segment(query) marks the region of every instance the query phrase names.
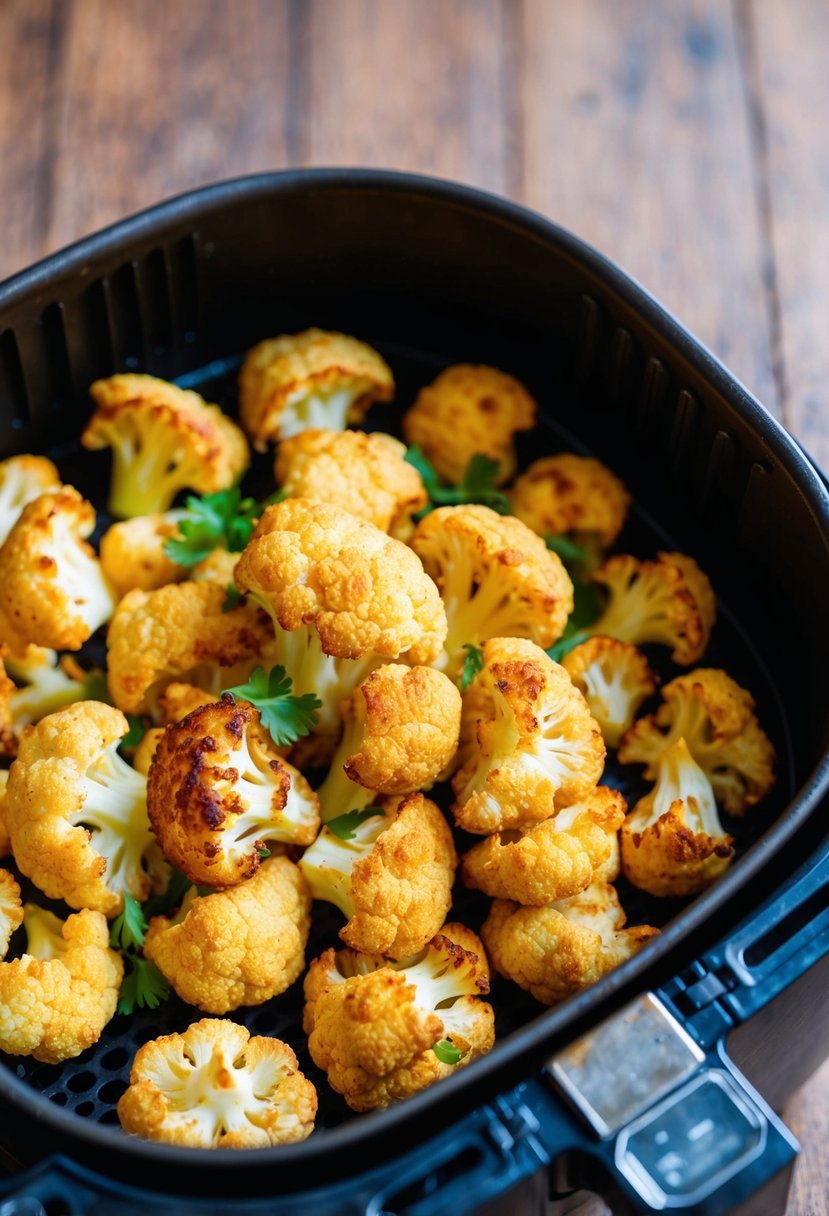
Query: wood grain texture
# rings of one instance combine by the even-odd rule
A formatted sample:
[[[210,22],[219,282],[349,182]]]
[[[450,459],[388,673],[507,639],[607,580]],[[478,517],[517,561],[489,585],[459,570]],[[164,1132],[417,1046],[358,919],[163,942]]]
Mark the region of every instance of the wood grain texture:
[[[791,1101],[785,1113],[786,1121],[802,1144],[802,1154],[796,1165],[786,1216],[829,1216],[829,1116],[829,1059],[823,1066]]]

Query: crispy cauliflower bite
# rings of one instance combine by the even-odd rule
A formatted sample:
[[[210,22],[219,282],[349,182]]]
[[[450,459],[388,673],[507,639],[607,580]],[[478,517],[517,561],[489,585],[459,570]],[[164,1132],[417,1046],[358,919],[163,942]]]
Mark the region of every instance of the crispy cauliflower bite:
[[[606,550],[612,546],[624,524],[631,497],[620,479],[598,460],[570,453],[561,453],[534,461],[516,480],[510,494],[515,515],[541,536],[567,534],[590,550]]]
[[[154,590],[187,577],[188,570],[165,555],[164,545],[178,533],[178,522],[184,513],[179,511],[143,515],[113,524],[103,536],[100,545],[100,559],[103,570],[120,599],[135,587],[145,591]]]
[[[573,897],[541,907],[523,907],[511,901],[496,899],[481,930],[482,936],[494,968],[503,976],[529,992],[543,1004],[552,1005],[598,981],[602,976],[636,953],[660,931],[647,925],[624,929],[625,915],[615,890],[609,883],[598,881]]]
[[[5,646],[0,642],[0,755],[13,755],[16,750],[16,741],[13,726],[12,702],[17,690],[15,684],[7,675],[4,662]]]
[[[459,757],[460,766],[451,783],[456,799],[452,808],[458,827],[481,834],[531,825],[582,799],[600,780],[606,754],[600,731],[581,693],[575,689],[567,673],[532,642],[515,638],[494,638],[483,645],[484,666],[464,698]]]
[[[306,1004],[304,1022],[313,1061],[327,1072],[329,1082],[355,1111],[386,1107],[415,1093],[490,1050],[494,1042],[493,1007],[477,998],[489,991],[489,976],[485,953],[478,937],[462,925],[448,924],[417,957],[394,963],[350,950],[328,951],[312,963],[305,981]],[[446,1038],[463,1054],[457,1065],[442,1063],[432,1048]]]
[[[344,429],[347,423],[359,423],[373,402],[389,402],[394,396],[394,382],[391,370],[379,354],[368,345],[348,335],[312,328],[297,334],[284,335],[261,342],[248,353],[240,371],[239,388],[240,418],[257,451],[266,451],[267,443],[291,438],[308,428]]]
[[[657,780],[660,757],[680,739],[684,738],[693,757],[713,786],[715,796],[730,814],[740,815],[760,800],[774,786],[776,757],[773,746],[757,721],[753,696],[722,670],[698,668],[666,684],[662,692],[663,701],[656,713],[638,720],[624,736],[618,749],[621,763],[643,763],[647,780]]]
[[[144,953],[166,977],[180,998],[210,1014],[223,1014],[242,1006],[257,1006],[288,989],[304,969],[304,952],[310,926],[311,899],[305,882],[296,865],[283,855],[267,858],[252,879],[229,889],[201,897],[191,887],[175,917],[153,917],[145,939]]]
[[[18,688],[13,686],[8,702],[13,736],[12,745],[6,754],[14,754],[17,749],[17,742],[25,728],[63,707],[83,699],[86,695],[85,674],[71,656],[64,656],[59,660],[55,652],[43,651],[44,662],[21,665],[11,661],[11,669],[16,678],[25,680],[25,686]]]
[[[55,465],[45,457],[27,454],[9,458],[0,462],[0,546],[4,542],[23,509],[29,503],[45,493],[57,491],[61,486],[61,478]]]
[[[11,622],[13,630],[29,643],[57,649],[76,650],[111,616],[115,606],[114,594],[102,571],[93,549],[85,541],[95,526],[95,510],[73,487],[65,487],[56,492],[40,496],[25,507],[0,550],[0,611]]]
[[[254,877],[261,864],[260,852],[266,841],[307,844],[314,840],[319,826],[319,801],[301,773],[279,757],[261,724],[258,710],[229,696],[220,702],[203,706],[167,728],[157,744],[148,775],[147,793],[150,821],[166,858],[194,882],[221,889]]]
[[[488,837],[462,857],[462,878],[466,885],[483,891],[491,897],[511,900],[522,905],[540,906],[578,894],[600,876],[611,882],[618,872],[618,854],[617,834],[624,821],[626,805],[621,793],[600,785],[582,801],[559,812],[556,816],[519,832],[496,833]]]
[[[76,1056],[98,1041],[103,1029],[115,1013],[123,971],[121,955],[109,948],[108,925],[102,913],[85,909],[63,922],[51,913],[29,904],[24,908],[24,926],[28,939],[28,952],[21,957],[0,964],[0,1049],[12,1055],[31,1055],[38,1061],[53,1064]]]
[[[477,644],[489,638],[510,636],[528,638],[546,648],[560,637],[573,607],[573,585],[560,559],[519,519],[501,516],[488,507],[471,504],[434,510],[420,522],[410,544],[437,585],[445,606],[449,633],[440,665],[450,671],[459,665],[465,644]]]
[[[591,712],[598,723],[607,747],[617,748],[622,736],[632,723],[643,701],[656,690],[656,678],[643,653],[630,643],[609,637],[595,636],[575,647],[562,659],[562,665],[570,676],[575,686],[584,695]]]
[[[398,797],[381,799],[376,813],[355,827],[347,840],[324,827],[315,843],[305,852],[299,864],[314,898],[334,903],[349,921],[340,931],[340,936],[352,949],[399,958],[422,949],[439,928],[449,910],[457,860],[451,831],[439,807],[419,793]]]
[[[82,701],[53,713],[23,734],[17,759],[11,769],[4,801],[4,814],[17,866],[49,897],[64,899],[71,907],[96,909],[111,917],[121,911],[125,889],[139,902],[147,898],[160,876],[155,874],[155,845],[146,812],[146,780],[122,759],[116,749],[129,728],[126,718],[116,709],[95,701]]]
[[[12,935],[23,921],[23,912],[19,886],[12,874],[0,868],[0,960],[5,958]]]
[[[289,1046],[278,1039],[251,1035],[244,1027],[222,1019],[204,1019],[190,1025],[184,1033],[162,1036],[141,1046],[133,1061],[129,1086],[116,1106],[121,1124],[126,1133],[161,1142],[196,1148],[256,1148],[304,1140],[312,1132],[317,1109],[316,1089],[299,1070],[296,1056]]]
[[[452,484],[460,484],[471,458],[477,454],[483,454],[498,462],[497,485],[508,481],[515,471],[516,461],[514,438],[516,432],[531,429],[535,421],[537,405],[522,383],[506,373],[484,365],[461,364],[447,368],[429,385],[421,389],[413,406],[403,417],[403,429],[407,442],[420,448],[441,477]]]
[[[121,374],[93,383],[89,391],[97,407],[81,436],[82,445],[92,450],[112,447],[113,459],[109,511],[120,519],[167,511],[178,492],[188,487],[203,494],[228,488],[238,480],[250,462],[248,446],[241,429],[215,405],[209,404],[197,393],[183,390],[161,379],[141,374]]]
[[[398,539],[408,541],[414,529],[412,515],[427,506],[428,497],[420,475],[405,459],[406,447],[399,441],[388,434],[308,429],[279,444],[275,465],[275,477],[286,497],[299,497],[328,503],[367,521]]]
[[[8,770],[0,770],[0,859],[11,853],[11,840],[6,826],[4,806],[8,779]]]

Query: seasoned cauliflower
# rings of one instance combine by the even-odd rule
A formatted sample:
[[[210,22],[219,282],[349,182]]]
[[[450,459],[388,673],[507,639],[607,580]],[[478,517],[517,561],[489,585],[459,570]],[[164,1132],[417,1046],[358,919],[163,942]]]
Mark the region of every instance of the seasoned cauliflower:
[[[27,504],[44,494],[58,491],[61,486],[61,478],[55,465],[43,456],[25,454],[0,461],[0,546],[4,542],[23,509]]]
[[[348,335],[311,328],[303,332],[264,340],[248,352],[240,372],[239,385],[240,418],[256,449],[265,452],[268,442],[288,439],[309,428],[344,429],[347,423],[359,423],[373,402],[389,402],[394,396],[394,382],[391,370],[379,354],[368,345]]]
[[[90,449],[112,448],[113,460],[108,511],[120,519],[166,511],[180,490],[189,488],[205,494],[231,487],[248,467],[250,456],[242,430],[215,405],[206,403],[200,395],[145,374],[120,374],[94,382],[89,391],[97,407],[81,436],[82,445]]]
[[[285,856],[272,856],[265,861],[250,880],[224,891],[200,897],[191,886],[178,912],[171,918],[153,917],[145,938],[144,954],[165,976],[181,999],[211,1014],[223,1014],[242,1006],[259,1005],[284,991],[297,979],[304,967],[304,951],[310,926],[311,898],[298,868]]]
[[[552,816],[563,807],[579,801],[600,781],[606,753],[599,728],[565,671],[532,642],[515,638],[494,638],[483,645],[484,666],[464,698],[458,770],[451,783],[456,799],[452,809],[459,827],[481,834],[529,825]]]
[[[559,638],[573,608],[573,585],[558,556],[548,550],[544,542],[518,519],[501,516],[486,506],[472,505],[439,508],[420,521],[411,543],[426,571],[437,583],[445,606],[449,629],[440,666],[454,674],[461,662],[465,644],[477,644],[489,638],[510,636],[528,638],[546,648]]]
[[[317,1109],[316,1089],[299,1070],[295,1054],[287,1044],[275,1038],[250,1035],[246,1028],[224,1019],[204,1019],[190,1025],[183,1034],[170,1034],[145,1043],[134,1057],[129,1086],[116,1106],[121,1124],[126,1133],[176,1145],[199,1148],[256,1148],[304,1140],[312,1132]]]
[[[599,880],[575,896],[541,907],[524,907],[506,900],[496,899],[481,930],[482,936],[493,965],[498,972],[532,994],[541,1003],[551,1005],[596,982],[606,973],[635,954],[660,931],[647,925],[623,929],[626,919],[614,887]]]
[[[13,688],[8,702],[14,739],[12,752],[16,751],[17,740],[25,728],[63,707],[83,699],[86,695],[85,674],[72,657],[66,656],[59,660],[55,652],[43,651],[44,655],[56,661],[27,665],[22,670],[13,662],[12,669],[16,674],[20,669],[26,682],[23,688]]]
[[[625,819],[626,804],[620,792],[599,785],[581,801],[566,808],[553,817],[518,832],[510,831],[492,834],[468,851],[461,860],[463,882],[493,897],[511,900],[522,905],[540,906],[578,894],[599,877],[611,882],[618,874],[619,858],[617,834]]]
[[[739,815],[758,802],[773,787],[776,756],[773,746],[757,721],[754,698],[722,670],[698,668],[671,681],[663,689],[663,701],[656,713],[641,719],[626,733],[619,746],[619,758],[621,762],[646,764],[645,775],[649,780],[657,780],[659,759],[669,747],[683,737],[695,761],[702,768],[713,787],[715,795],[729,813]]]
[[[400,958],[422,949],[440,927],[451,906],[451,893],[457,862],[451,831],[439,808],[420,793],[381,800],[380,805],[359,814],[347,814],[324,826],[316,842],[305,852],[299,864],[314,897],[335,904],[349,920],[339,934],[348,945],[360,951]]]
[[[179,722],[167,727],[157,746],[148,774],[147,793],[150,821],[167,859],[194,882],[221,889],[251,878],[262,864],[260,855],[267,841],[306,844],[314,840],[319,826],[318,799],[300,772],[278,756],[253,706],[228,698],[195,710]]]
[[[662,754],[657,762],[658,776],[655,788],[639,801],[624,822],[621,834],[621,864],[626,878],[636,886],[656,896],[685,896],[695,894],[709,886],[729,867],[734,854],[731,837],[726,834],[718,818],[713,789],[703,770],[695,762],[681,737]]]
[[[314,1063],[326,1070],[330,1084],[357,1111],[381,1108],[414,1094],[490,1050],[494,1042],[494,1020],[491,1005],[477,998],[489,991],[488,967],[480,939],[463,925],[447,924],[420,955],[396,964],[349,950],[327,951],[312,963],[305,981],[306,1004],[304,1022]]]
[[[23,921],[28,940],[28,952],[21,957],[0,964],[0,1049],[12,1055],[31,1055],[38,1061],[53,1064],[76,1056],[98,1041],[103,1029],[115,1013],[124,966],[120,954],[109,948],[107,921],[100,912],[85,909],[62,922],[57,916],[27,903]]]
[[[124,715],[112,707],[95,701],[80,701],[47,716],[22,736],[17,759],[11,769],[3,810],[18,868],[49,897],[63,899],[73,908],[93,908],[110,916],[122,911],[125,890],[140,902],[162,881],[154,841],[147,816],[145,779],[121,758],[116,749],[129,727]]]
[[[21,902],[19,885],[10,872],[0,868],[0,960],[5,958],[12,935],[23,921],[23,910]]]
[[[598,460],[566,452],[537,459],[516,480],[510,494],[515,515],[542,537],[566,534],[593,555],[612,547],[624,523],[631,498],[621,480]]]
[[[643,701],[655,691],[656,679],[643,653],[630,643],[603,636],[595,636],[575,647],[563,657],[562,665],[570,676],[576,688],[584,695],[591,712],[598,723],[607,746],[616,749],[622,736],[632,723]]]
[[[7,856],[11,853],[11,843],[5,820],[5,800],[8,778],[8,770],[0,770],[0,858]]]
[[[182,510],[144,515],[113,524],[103,536],[100,545],[100,559],[103,570],[119,599],[135,588],[151,591],[187,577],[188,570],[168,557],[164,548],[166,542],[178,534],[178,521],[185,515]]]
[[[692,558],[678,553],[660,552],[657,561],[640,562],[629,554],[610,557],[593,575],[595,581],[607,590],[608,600],[600,618],[586,629],[591,635],[605,635],[637,645],[659,643],[671,647],[673,661],[687,666],[697,661],[706,649],[716,614],[715,598],[708,579]]]
[[[4,661],[5,646],[0,642],[0,755],[13,755],[16,750],[16,741],[13,726],[13,716],[11,703],[17,690],[15,685],[6,672]]]
[[[85,541],[95,526],[95,510],[73,487],[65,487],[57,492],[40,496],[25,507],[0,550],[0,610],[11,623],[13,630],[27,642],[57,649],[76,650],[111,616],[115,606],[114,594],[91,547]]]
[[[279,444],[275,465],[275,477],[286,497],[298,497],[328,503],[367,521],[398,539],[408,541],[414,529],[412,516],[427,506],[428,498],[420,473],[404,459],[406,448],[400,441],[387,434],[317,429],[307,429]]]
[[[370,804],[374,793],[406,793],[430,788],[453,758],[458,744],[462,699],[451,679],[431,668],[389,664],[378,668],[361,684],[343,708],[344,733],[331,764],[329,774],[318,791],[323,821]]]
[[[516,464],[514,437],[516,432],[528,430],[534,425],[537,406],[535,401],[520,381],[495,368],[482,365],[459,364],[445,369],[433,383],[421,389],[413,406],[403,417],[403,430],[408,443],[419,447],[439,474],[452,485],[460,483],[471,458],[479,453],[497,461],[500,466],[496,484],[502,484],[512,477]]]

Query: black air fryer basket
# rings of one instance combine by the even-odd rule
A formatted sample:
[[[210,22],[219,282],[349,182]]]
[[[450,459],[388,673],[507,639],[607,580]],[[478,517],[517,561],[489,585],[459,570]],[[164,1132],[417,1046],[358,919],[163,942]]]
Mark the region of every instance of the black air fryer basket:
[[[354,171],[306,171],[256,177],[197,191],[110,228],[0,285],[0,456],[47,450],[68,480],[100,505],[108,458],[78,448],[93,378],[136,369],[178,380],[233,409],[238,359],[257,339],[314,325],[353,333],[375,344],[393,364],[401,407],[448,362],[487,362],[520,376],[540,403],[544,420],[524,445],[524,460],[561,449],[588,451],[608,463],[627,483],[637,503],[620,547],[647,557],[660,547],[690,552],[708,573],[719,596],[719,620],[705,664],[724,666],[752,692],[780,757],[777,790],[738,830],[738,858],[724,879],[688,905],[626,898],[632,923],[661,916],[664,932],[638,956],[556,1009],[544,1010],[510,984],[495,988],[499,1038],[493,1053],[396,1108],[353,1117],[309,1061],[300,1031],[301,991],[234,1015],[254,1030],[288,1038],[321,1093],[319,1129],[302,1145],[244,1152],[197,1152],[125,1138],[113,1113],[138,1044],[199,1017],[176,1002],[133,1020],[115,1017],[97,1046],[56,1069],[10,1058],[0,1065],[0,1142],[8,1169],[0,1178],[1,1216],[67,1213],[254,1213],[356,1216],[546,1212],[548,1198],[584,1187],[603,1194],[617,1211],[782,1212],[796,1143],[774,1113],[829,1052],[829,852],[820,810],[829,786],[829,629],[829,497],[815,469],[773,419],[674,319],[620,271],[566,232],[517,207],[464,188],[401,175]],[[395,407],[381,407],[372,418],[388,429]],[[458,912],[481,916],[471,896]]]

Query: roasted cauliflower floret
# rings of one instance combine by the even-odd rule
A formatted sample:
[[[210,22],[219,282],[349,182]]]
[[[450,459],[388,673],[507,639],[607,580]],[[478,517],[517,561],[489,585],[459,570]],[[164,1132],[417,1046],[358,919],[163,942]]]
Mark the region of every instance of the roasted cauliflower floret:
[[[343,709],[344,733],[331,764],[329,774],[318,791],[323,821],[369,805],[375,793],[397,794],[430,788],[453,758],[458,744],[462,699],[452,680],[432,668],[389,664],[378,668],[360,685]]]
[[[631,497],[621,480],[598,460],[571,453],[560,453],[534,461],[516,480],[510,494],[515,515],[542,537],[566,534],[593,555],[612,547],[624,524]]]
[[[7,856],[11,853],[11,843],[5,820],[5,800],[8,777],[8,770],[0,770],[0,858]]]
[[[196,1148],[256,1148],[304,1140],[312,1132],[317,1109],[316,1089],[299,1070],[295,1054],[287,1044],[275,1038],[251,1036],[244,1027],[224,1019],[201,1019],[182,1034],[164,1035],[141,1046],[133,1061],[129,1086],[116,1106],[121,1124],[126,1133],[161,1142]]]
[[[305,1026],[314,1063],[326,1070],[330,1084],[355,1111],[381,1108],[410,1096],[490,1050],[495,1038],[492,1006],[478,998],[489,991],[489,974],[483,947],[474,933],[460,925],[448,924],[416,958],[397,963],[351,951],[327,951],[312,964],[305,982]]]
[[[658,643],[671,647],[673,661],[687,666],[697,661],[706,649],[716,614],[716,604],[709,580],[692,558],[678,553],[660,552],[657,561],[640,562],[629,554],[610,557],[593,575],[594,580],[607,591],[608,599],[601,617],[586,630],[593,635],[605,635],[637,645]]]
[[[12,1055],[31,1055],[40,1062],[56,1063],[76,1056],[98,1041],[103,1029],[115,1013],[123,971],[121,955],[109,948],[107,921],[99,911],[84,910],[63,921],[51,913],[27,903],[24,910],[24,926],[28,940],[28,952],[21,957],[0,965],[0,1049]]]
[[[540,906],[578,894],[599,877],[612,881],[618,873],[619,857],[617,834],[624,821],[626,805],[621,793],[600,785],[580,802],[566,808],[553,817],[523,830],[495,833],[473,847],[462,859],[462,877],[466,885],[479,889],[493,897],[511,900],[522,905]]]
[[[7,870],[0,869],[0,960],[5,958],[12,935],[22,922],[23,916],[19,885],[11,874]]]
[[[223,1014],[242,1006],[259,1005],[284,991],[297,979],[304,967],[304,952],[310,926],[311,897],[297,867],[286,856],[273,856],[265,860],[253,878],[230,889],[201,897],[191,886],[176,916],[152,918],[145,940],[144,955],[156,965],[182,999],[210,1014]]]
[[[147,792],[150,820],[166,858],[193,882],[221,889],[253,877],[260,865],[266,841],[305,844],[314,840],[319,826],[319,801],[300,772],[278,756],[260,722],[259,712],[250,705],[227,698],[200,708],[166,729],[157,746],[149,771]]]
[[[10,754],[16,751],[17,740],[25,728],[67,705],[84,699],[86,692],[83,672],[73,658],[66,656],[59,660],[55,652],[43,651],[48,661],[20,667],[12,662],[12,669],[16,675],[20,674],[26,680],[25,687],[17,688],[13,686],[8,702],[14,739]]]
[[[460,483],[471,458],[480,453],[498,462],[500,468],[495,484],[502,484],[512,477],[516,464],[514,437],[516,432],[529,430],[535,423],[536,403],[521,382],[500,370],[482,365],[459,364],[445,369],[433,383],[421,389],[412,407],[403,417],[403,429],[407,442],[420,448],[440,475],[451,484]]]
[[[452,809],[458,826],[475,833],[486,834],[505,829],[524,827],[551,817],[563,807],[579,801],[600,781],[606,751],[599,730],[581,693],[574,687],[567,673],[532,642],[515,638],[494,638],[483,645],[484,666],[464,698],[458,770],[452,784],[456,799]]]
[[[13,755],[16,750],[16,741],[13,726],[13,717],[11,703],[17,691],[15,684],[7,675],[3,659],[5,647],[0,641],[0,755]]]
[[[451,832],[439,808],[420,793],[382,800],[380,805],[360,814],[345,814],[324,827],[315,843],[305,852],[299,864],[314,897],[335,904],[349,920],[339,935],[349,946],[364,952],[400,958],[422,949],[439,928],[451,906],[451,893],[457,860]]]
[[[241,369],[239,383],[240,418],[256,449],[265,452],[268,443],[290,438],[309,428],[344,429],[347,423],[359,423],[373,402],[389,402],[394,396],[394,382],[391,370],[379,354],[368,345],[348,335],[312,328],[297,334],[284,335],[261,342],[248,353]]]
[[[27,454],[11,457],[0,462],[0,545],[2,545],[26,505],[42,495],[59,490],[61,486],[61,478],[55,465],[45,457]]]
[[[739,815],[758,802],[773,787],[776,756],[773,746],[757,721],[753,697],[722,670],[699,668],[677,678],[664,686],[662,703],[655,714],[641,719],[626,733],[619,746],[619,759],[624,763],[646,764],[645,775],[648,780],[657,780],[659,759],[679,738],[684,738],[695,761],[702,768],[712,785],[717,799],[730,814]]]
[[[506,900],[496,899],[481,931],[491,962],[498,972],[532,994],[541,1003],[551,1005],[598,981],[603,975],[638,952],[659,930],[649,926],[623,928],[626,919],[614,887],[600,880],[573,897],[541,907],[524,907]]]
[[[622,736],[632,723],[643,701],[655,691],[656,679],[643,653],[630,643],[609,637],[595,636],[575,647],[564,656],[562,663],[576,687],[584,695],[591,712],[598,723],[607,746],[616,749]]]
[[[367,521],[398,539],[407,541],[414,529],[412,516],[427,506],[428,498],[420,473],[404,459],[406,448],[400,441],[387,434],[315,429],[307,429],[280,444],[275,462],[275,477],[286,497],[298,497],[328,503]]]
[[[73,487],[65,487],[57,492],[40,496],[25,507],[0,550],[0,610],[8,619],[14,631],[29,643],[57,649],[76,650],[111,616],[115,606],[115,597],[92,548],[85,541],[95,526],[95,510]]]
[[[460,664],[465,644],[477,644],[489,638],[510,636],[529,638],[543,647],[551,646],[560,636],[573,607],[573,585],[559,558],[519,519],[501,516],[488,507],[477,505],[437,508],[419,523],[411,543],[425,569],[438,586],[447,612],[448,634],[440,665],[453,674]]]
[[[188,577],[188,570],[167,556],[164,545],[178,533],[178,522],[184,513],[180,511],[143,515],[113,524],[100,540],[100,559],[103,570],[119,599],[135,588],[151,591]]]
[[[82,701],[55,712],[24,733],[9,779],[3,809],[15,859],[21,871],[51,898],[62,898],[73,908],[93,908],[113,916],[122,910],[126,890],[140,903],[162,879],[146,807],[146,780],[121,758],[116,749],[129,728],[125,716],[116,709],[95,701]]]

